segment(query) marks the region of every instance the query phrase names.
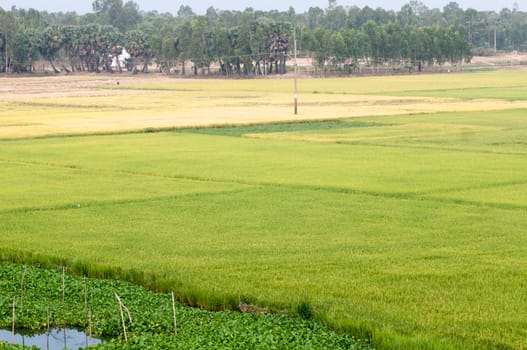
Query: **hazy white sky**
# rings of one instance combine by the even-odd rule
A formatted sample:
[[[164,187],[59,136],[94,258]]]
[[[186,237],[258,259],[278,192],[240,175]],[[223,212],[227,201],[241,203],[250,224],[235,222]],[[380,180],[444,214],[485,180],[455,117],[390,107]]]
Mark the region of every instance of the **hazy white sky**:
[[[205,13],[206,9],[212,6],[224,10],[242,10],[248,7],[258,10],[287,10],[290,6],[294,7],[297,13],[305,12],[311,7],[318,6],[325,9],[328,4],[327,0],[304,1],[298,0],[283,1],[279,0],[268,0],[264,2],[259,2],[248,0],[224,0],[220,2],[211,0],[176,1],[170,0],[135,0],[141,10],[147,11],[154,10],[176,14],[182,4],[190,6],[196,13],[201,14]],[[75,11],[79,13],[92,12],[92,0],[0,0],[0,8],[9,9],[13,6],[26,9],[31,8],[53,12],[61,12]],[[457,3],[463,8],[473,8],[479,10],[494,10],[498,11],[504,8],[512,9],[514,2],[518,2],[520,10],[525,11],[525,0],[507,0],[503,1],[479,0],[458,0]],[[363,7],[367,5],[373,8],[381,7],[387,9],[398,10],[410,0],[337,0],[337,5]],[[443,8],[451,0],[422,0],[428,8]]]

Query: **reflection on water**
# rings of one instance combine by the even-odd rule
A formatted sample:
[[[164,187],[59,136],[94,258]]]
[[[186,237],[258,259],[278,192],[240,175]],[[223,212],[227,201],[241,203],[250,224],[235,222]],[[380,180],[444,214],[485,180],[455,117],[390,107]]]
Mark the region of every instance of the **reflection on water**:
[[[51,329],[49,335],[45,333],[27,333],[23,334],[19,333],[15,333],[15,343],[27,346],[35,346],[45,350],[78,349],[101,343],[100,339],[90,337],[84,332],[73,329]],[[4,341],[8,343],[12,343],[12,334],[11,330],[0,330],[0,341]]]

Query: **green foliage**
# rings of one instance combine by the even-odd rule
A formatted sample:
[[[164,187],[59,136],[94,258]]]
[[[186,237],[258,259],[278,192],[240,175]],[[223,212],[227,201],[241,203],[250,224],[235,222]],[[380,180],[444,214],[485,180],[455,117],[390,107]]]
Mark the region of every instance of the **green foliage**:
[[[249,9],[237,11],[209,9],[206,14],[198,15],[187,5],[181,5],[177,15],[154,12],[142,12],[134,1],[96,0],[92,2],[93,13],[79,15],[73,12],[50,13],[15,8],[10,11],[0,11],[0,48],[3,70],[19,71],[27,69],[27,57],[21,60],[17,52],[27,45],[27,38],[23,33],[28,30],[43,33],[50,28],[61,26],[112,25],[123,35],[136,30],[143,32],[163,72],[168,73],[176,70],[178,60],[184,73],[184,60],[192,59],[194,66],[210,73],[211,63],[216,62],[220,66],[219,75],[260,75],[274,73],[285,74],[285,52],[292,52],[292,27],[297,28],[298,45],[303,56],[313,57],[320,69],[335,69],[342,72],[354,72],[358,64],[375,66],[384,65],[399,69],[421,68],[428,64],[457,64],[471,59],[473,50],[487,54],[494,54],[498,51],[511,50],[524,51],[527,47],[527,12],[505,8],[498,12],[463,9],[454,1],[439,9],[430,9],[422,1],[409,1],[398,12],[379,8],[353,6],[348,8],[331,3],[327,9],[312,6],[306,13],[296,13],[292,7],[286,11],[264,11]],[[49,44],[41,43],[42,56],[47,60],[57,55],[68,61],[78,57],[64,42],[59,53],[51,49],[58,43],[48,36]],[[174,42],[180,43],[178,49],[174,50]],[[153,32],[146,31],[148,27],[155,28]]]
[[[134,1],[127,1],[124,5],[122,0],[94,0],[92,5],[93,9],[97,16],[99,24],[106,25],[110,25],[114,26],[124,33],[135,28],[141,19],[138,6]]]
[[[17,298],[16,328],[30,330],[46,329],[47,323],[47,311],[49,307],[53,326],[73,326],[83,330],[88,328],[87,310],[92,314],[92,328],[95,335],[112,338],[112,340],[94,347],[98,349],[143,349],[147,348],[180,349],[220,348],[231,349],[303,349],[307,348],[354,349],[372,349],[368,345],[344,335],[339,335],[315,323],[282,316],[246,314],[229,311],[211,313],[177,304],[177,335],[174,335],[174,322],[170,295],[149,292],[142,288],[120,281],[84,279],[66,274],[65,279],[65,303],[62,304],[62,277],[60,269],[44,270],[29,266],[24,280],[23,306],[21,305],[20,280],[24,270],[23,265],[0,264],[0,300],[12,300],[13,296]],[[127,333],[131,338],[129,342],[124,342],[118,305],[115,299],[114,294],[119,295],[132,314],[132,322],[127,322]],[[11,305],[3,302],[0,306],[0,327],[7,327],[11,325]],[[0,344],[0,348],[10,349],[15,347]]]
[[[14,62],[12,67],[13,71],[18,73],[23,72],[33,72],[33,65],[39,56],[38,55],[38,36],[36,32],[30,29],[27,29],[22,31],[18,31],[15,35],[14,40],[17,44],[13,49],[13,58]]]
[[[150,53],[148,39],[144,32],[139,30],[133,30],[126,33],[124,41],[126,45],[124,45],[132,60],[131,64],[131,68],[135,73],[137,69],[136,66],[138,60],[142,58],[145,63]]]
[[[243,12],[217,11],[213,9],[206,15],[195,15],[190,7],[182,5],[177,18],[167,14],[141,13],[136,3],[129,1],[123,4],[123,0],[97,0],[93,2],[93,13],[71,19],[64,15],[48,18],[49,14],[22,10],[14,11],[14,19],[0,13],[0,20],[14,22],[10,39],[19,44],[11,46],[28,53],[26,28],[41,33],[38,47],[43,58],[49,61],[55,72],[79,70],[98,72],[100,66],[109,71],[113,71],[108,61],[109,55],[118,56],[117,48],[126,47],[132,58],[130,69],[135,71],[136,60],[141,59],[145,73],[149,63],[156,61],[163,72],[170,73],[180,60],[181,72],[185,74],[185,61],[192,60],[195,76],[201,68],[203,73],[211,74],[210,68],[213,62],[218,63],[221,75],[261,75],[286,73],[286,62],[291,56],[294,27],[298,28],[298,43],[303,55],[313,57],[318,68],[326,70],[328,66],[349,72],[363,62],[374,66],[392,64],[398,66],[451,63],[456,64],[471,57],[471,49],[464,28],[458,23],[447,25],[442,21],[429,21],[426,8],[420,9],[417,16],[409,6],[410,17],[416,15],[419,20],[407,21],[402,17],[381,9],[373,10],[367,7],[359,14],[349,13],[341,6],[333,6],[326,11],[319,8],[311,8],[307,14],[296,14],[294,10],[285,12],[266,12],[247,9]],[[28,57],[10,51],[7,57],[15,60],[14,70],[27,70]],[[71,67],[54,67],[57,59],[71,62]],[[116,33],[101,35],[101,27],[114,27]],[[72,36],[65,35],[64,27],[76,34]],[[88,43],[96,43],[93,48],[88,48]],[[521,34],[518,41],[525,41]]]
[[[70,68],[63,66],[61,67],[69,72],[77,70],[81,71],[98,72],[101,66],[107,71],[111,72],[111,57],[121,54],[122,48],[122,36],[115,27],[108,25],[89,24],[81,26],[58,26],[48,27],[42,32],[38,38],[38,48],[42,56],[49,61],[57,73],[60,70],[54,66],[54,60],[60,58],[61,55],[67,57],[70,64]]]
[[[296,310],[299,316],[304,319],[309,320],[313,318],[314,314],[314,312],[311,306],[308,302],[302,301],[297,305]]]
[[[56,57],[61,49],[63,38],[60,27],[54,26],[50,26],[44,30],[42,34],[39,38],[39,45],[38,47],[41,55],[53,65],[53,61]],[[53,66],[55,73],[59,71]]]

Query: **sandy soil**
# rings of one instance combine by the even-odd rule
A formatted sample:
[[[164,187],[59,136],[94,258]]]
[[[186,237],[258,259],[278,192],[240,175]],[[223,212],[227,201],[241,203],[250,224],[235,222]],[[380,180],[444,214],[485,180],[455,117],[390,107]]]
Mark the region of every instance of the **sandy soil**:
[[[474,56],[470,64],[475,65],[486,65],[496,67],[494,68],[505,67],[511,69],[527,69],[527,53],[511,52],[513,53],[499,54],[492,56]]]
[[[129,75],[103,75],[79,74],[74,76],[68,75],[24,77],[5,77],[0,76],[0,95],[4,100],[16,99],[52,98],[92,96],[108,96],[109,90],[100,88],[116,87],[118,83],[125,86],[131,82],[135,85],[170,82],[178,81],[180,83],[190,82],[193,80],[183,79],[175,79],[160,74],[140,75],[133,76]],[[111,91],[111,95],[129,95],[130,91],[116,89]],[[135,90],[134,95],[142,93],[140,90]],[[144,93],[152,94],[152,91],[145,91]]]

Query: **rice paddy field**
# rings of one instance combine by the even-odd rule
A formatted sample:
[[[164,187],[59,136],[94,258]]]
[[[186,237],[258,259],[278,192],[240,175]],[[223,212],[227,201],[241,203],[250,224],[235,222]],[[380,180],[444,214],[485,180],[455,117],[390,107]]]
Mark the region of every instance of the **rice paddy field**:
[[[123,279],[160,291],[174,290],[181,302],[212,310],[237,308],[237,290],[252,304],[263,306],[278,314],[294,314],[307,306],[314,320],[340,332],[368,340],[378,349],[527,349],[527,71],[502,71],[481,73],[299,80],[299,115],[293,115],[292,80],[179,80],[155,76],[123,77],[118,87],[111,76],[88,76],[33,78],[0,78],[0,254],[2,259],[51,267],[64,264],[72,271],[94,277]]]

